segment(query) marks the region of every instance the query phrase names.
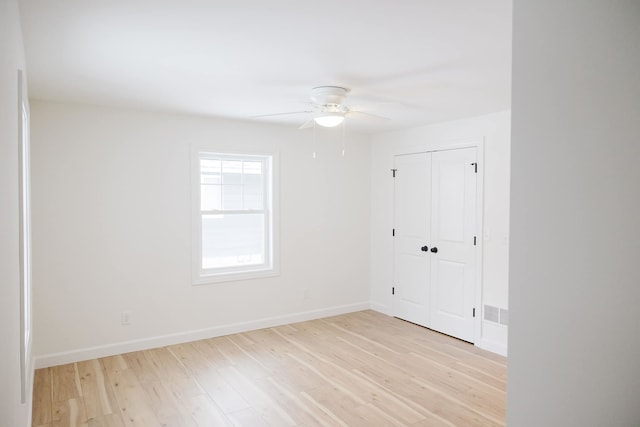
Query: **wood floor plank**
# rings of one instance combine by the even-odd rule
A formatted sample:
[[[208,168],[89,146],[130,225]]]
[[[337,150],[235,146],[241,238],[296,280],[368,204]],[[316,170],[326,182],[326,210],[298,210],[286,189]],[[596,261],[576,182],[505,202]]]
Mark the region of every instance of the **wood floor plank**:
[[[398,414],[399,420],[404,423],[412,423],[425,418],[424,416],[414,409],[411,405],[399,398],[395,394],[381,388],[376,384],[354,373],[353,367],[337,356],[336,350],[333,346],[333,351],[323,353],[321,358],[318,353],[307,348],[307,361],[317,365],[324,373],[317,372],[325,377],[326,382],[341,390],[349,390],[354,398],[358,400],[362,407],[367,407],[375,411],[379,410],[383,413],[390,412]],[[317,369],[308,366],[311,371]],[[299,360],[303,365],[307,362]]]
[[[152,350],[146,351],[145,354],[151,362],[156,372],[157,376],[166,387],[169,392],[176,396],[187,397],[192,397],[200,395],[204,392],[202,388],[181,362],[172,353],[168,348],[159,348]]]
[[[212,360],[207,359],[206,355],[210,349],[207,345],[203,345],[202,341],[197,343],[190,343],[185,345],[173,346],[170,349],[177,359],[181,361],[202,388],[210,397],[216,405],[225,413],[230,413],[249,408],[250,406],[245,400],[217,371],[218,367],[230,366],[227,364],[221,365]],[[203,353],[197,349],[202,349]]]
[[[296,426],[295,422],[281,406],[273,399],[266,394],[248,377],[244,375],[234,367],[228,367],[217,370],[221,376],[236,389],[258,414],[264,420],[269,424],[276,426]]]
[[[220,352],[228,361],[231,366],[242,370],[243,375],[253,378],[263,378],[269,375],[269,373],[265,366],[255,359],[251,357],[236,343],[232,337],[222,337],[225,339],[216,340],[215,342],[216,350]]]
[[[228,354],[223,350],[227,345],[225,336],[208,339],[202,342],[203,345],[198,347],[198,349],[210,362],[215,364],[218,367],[225,367],[234,365],[234,361],[230,359]]]
[[[188,418],[181,413],[182,409],[178,403],[176,397],[168,389],[167,385],[160,381],[148,381],[139,383],[146,396],[146,400],[153,411],[158,421],[163,425],[193,425],[182,418]]]
[[[286,410],[290,417],[295,421],[297,425],[308,426],[330,426],[334,425],[330,416],[325,412],[319,409],[317,406],[309,405],[301,395],[297,387],[291,388],[286,384],[278,381],[277,378],[269,378],[256,380],[256,384],[269,396],[278,402],[281,407]]]
[[[52,421],[52,401],[51,368],[37,369],[34,374],[34,389],[33,402],[32,423],[37,426],[44,425],[49,425]]]
[[[194,342],[175,345],[167,347],[168,349],[174,356],[190,373],[192,375],[200,373],[205,373],[215,368],[214,362],[200,351],[198,349],[205,346],[203,341]]]
[[[102,416],[91,418],[88,421],[88,427],[124,427],[124,423],[123,423],[121,415],[119,413],[110,414]]]
[[[312,389],[325,382],[321,375],[289,355],[287,363],[283,363],[282,367],[273,371],[272,375],[268,378],[274,378],[279,383],[286,386],[291,389],[304,390]]]
[[[83,402],[81,398],[67,399],[69,400],[53,402],[52,427],[88,427],[88,423]]]
[[[134,371],[130,369],[117,369],[109,373],[109,375],[114,392],[125,426],[151,426],[160,424],[142,386],[135,375]]]
[[[369,379],[380,384],[383,384],[394,392],[404,396],[411,401],[419,405],[429,416],[437,419],[455,426],[466,425],[475,426],[496,425],[494,423],[474,410],[464,405],[461,405],[451,400],[443,390],[436,389],[433,387],[427,387],[412,380],[415,376],[401,371],[389,372],[391,371],[383,372],[367,367],[362,367],[361,372]]]
[[[123,370],[130,369],[124,355],[117,355],[101,358],[100,360],[103,365],[105,372],[108,374],[116,373]]]
[[[496,419],[500,418],[506,404],[506,391],[498,390],[493,387],[463,373],[437,363],[427,358],[413,354],[416,357],[426,362],[424,370],[419,372],[420,381],[439,386],[448,390],[450,394],[456,395],[457,399],[471,406],[482,410],[483,414],[493,417]],[[451,385],[455,383],[455,387]]]
[[[249,408],[251,406],[239,391],[238,391],[221,375],[217,371],[213,371],[206,374],[197,374],[197,379],[205,391],[219,408],[226,414]]]
[[[91,360],[77,363],[78,372],[80,376],[80,380],[85,408],[88,419],[97,418],[112,414],[117,410],[117,404],[111,386],[106,378],[104,368],[98,359]]]
[[[412,352],[408,355],[419,358],[418,362],[412,365],[412,374],[422,378],[436,390],[444,394],[456,395],[456,401],[462,404],[474,406],[482,410],[484,415],[490,418],[499,416],[500,408],[504,408],[505,402],[505,393],[465,374],[427,357]],[[378,351],[383,357],[378,356],[370,352],[360,351],[359,347],[352,345],[343,340],[336,340],[332,346],[331,354],[340,359],[342,364],[348,364],[347,359],[352,356],[356,366],[361,365],[376,366],[380,369],[380,361],[387,365],[386,369],[401,369],[407,357],[396,352],[389,352],[383,348]],[[490,402],[486,401],[485,396],[492,396]]]
[[[56,366],[51,368],[52,377],[52,402],[63,402],[72,399],[80,398],[82,395],[79,376],[76,364],[71,364]]]
[[[330,414],[332,419],[342,425],[353,426],[364,425],[362,418],[357,413],[355,409],[365,404],[361,400],[356,398],[355,394],[339,389],[337,389],[329,385],[325,385],[311,390],[306,391],[304,394],[308,401]]]
[[[148,356],[148,351],[139,351],[123,354],[122,357],[126,364],[126,369],[131,369],[135,372],[136,376],[140,382],[157,382],[161,380],[156,370],[152,361]],[[122,369],[122,365],[117,369]]]
[[[166,426],[184,427],[195,426],[411,426],[505,426],[506,359],[445,335],[369,310],[365,311],[181,344],[37,370],[34,378],[33,427],[75,426],[84,427]]]
[[[233,426],[231,422],[215,404],[208,395],[203,394],[198,396],[192,397],[185,401],[185,408],[190,417],[190,419],[194,421],[195,425],[200,427],[219,426]]]
[[[228,418],[229,418],[233,426],[242,427],[247,427],[251,426],[260,427],[269,427],[270,425],[261,417],[259,413],[252,408],[245,409],[228,414]]]

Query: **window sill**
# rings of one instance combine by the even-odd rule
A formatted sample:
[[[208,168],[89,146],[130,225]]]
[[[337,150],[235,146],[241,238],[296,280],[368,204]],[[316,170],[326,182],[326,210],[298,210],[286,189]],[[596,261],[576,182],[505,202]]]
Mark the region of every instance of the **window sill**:
[[[235,281],[248,280],[271,277],[278,276],[280,272],[272,268],[270,269],[251,271],[218,273],[202,275],[193,278],[192,283],[193,286],[207,285]]]

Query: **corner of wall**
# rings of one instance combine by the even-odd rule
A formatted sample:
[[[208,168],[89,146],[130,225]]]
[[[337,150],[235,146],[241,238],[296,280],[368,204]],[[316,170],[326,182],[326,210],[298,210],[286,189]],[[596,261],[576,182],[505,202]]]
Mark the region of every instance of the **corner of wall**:
[[[371,301],[370,304],[370,309],[384,314],[389,316],[393,316],[392,308],[387,305],[373,301]]]

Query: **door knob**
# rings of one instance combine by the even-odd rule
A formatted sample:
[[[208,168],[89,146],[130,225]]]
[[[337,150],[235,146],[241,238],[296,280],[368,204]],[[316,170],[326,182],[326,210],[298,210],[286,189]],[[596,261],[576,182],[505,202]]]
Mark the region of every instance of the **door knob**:
[[[422,246],[421,249],[421,251],[426,252],[430,249],[426,246]]]
[[[433,253],[437,253],[438,251],[437,247],[432,247],[430,251]]]

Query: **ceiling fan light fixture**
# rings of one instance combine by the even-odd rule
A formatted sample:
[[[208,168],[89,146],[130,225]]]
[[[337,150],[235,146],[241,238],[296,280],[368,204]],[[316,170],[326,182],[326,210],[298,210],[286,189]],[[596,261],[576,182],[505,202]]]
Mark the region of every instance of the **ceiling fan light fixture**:
[[[343,114],[339,113],[324,113],[315,117],[314,120],[317,124],[323,127],[335,127],[339,125],[343,122],[345,118]]]

